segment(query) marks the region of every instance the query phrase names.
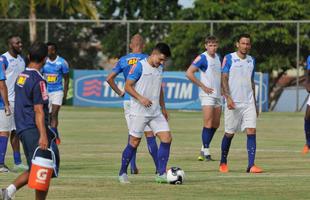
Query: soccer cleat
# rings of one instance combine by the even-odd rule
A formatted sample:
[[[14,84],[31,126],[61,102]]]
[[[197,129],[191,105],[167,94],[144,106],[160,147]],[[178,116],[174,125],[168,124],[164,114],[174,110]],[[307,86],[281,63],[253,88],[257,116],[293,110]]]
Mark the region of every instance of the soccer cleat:
[[[61,139],[58,137],[57,136],[55,143],[58,145],[62,144],[61,143]]]
[[[204,155],[203,151],[201,151],[199,156],[198,157],[198,161],[204,161],[205,157],[204,159]]]
[[[155,177],[155,181],[158,183],[168,183],[167,178],[167,176],[165,172],[164,174],[160,175],[159,174],[156,176]]]
[[[139,174],[139,172],[138,168],[135,168],[130,170],[131,172],[131,174]]]
[[[254,165],[246,170],[248,171],[246,172],[251,173],[261,173],[264,171],[259,167]]]
[[[2,189],[1,188],[0,193],[1,200],[11,200],[13,199],[8,196],[8,192],[7,189]]]
[[[221,163],[219,167],[219,172],[224,173],[228,173],[229,169],[228,171],[228,167],[226,163]]]
[[[15,163],[12,171],[16,172],[20,172],[25,171],[29,169],[28,166],[25,165],[21,163],[22,164],[15,165]]]
[[[128,180],[128,175],[125,173],[123,173],[123,174],[119,176],[119,182],[123,184],[127,184],[131,182]]]
[[[10,172],[10,170],[5,164],[1,164],[3,165],[0,165],[0,173],[6,173]]]
[[[211,158],[211,155],[206,155],[205,157],[206,161],[215,161],[215,160]]]
[[[302,151],[302,154],[307,154],[309,151],[309,146],[306,144],[305,144]]]

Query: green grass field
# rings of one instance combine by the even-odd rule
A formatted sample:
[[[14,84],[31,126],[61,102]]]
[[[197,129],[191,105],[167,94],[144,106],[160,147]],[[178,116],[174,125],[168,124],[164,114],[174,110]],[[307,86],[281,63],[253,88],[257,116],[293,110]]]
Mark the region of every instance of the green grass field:
[[[186,179],[183,185],[164,185],[156,184],[154,180],[154,166],[146,147],[146,142],[144,138],[137,153],[137,164],[141,173],[137,175],[129,176],[131,184],[123,185],[119,184],[117,180],[118,171],[120,166],[121,153],[127,142],[127,132],[122,109],[108,109],[64,107],[60,114],[60,130],[62,134],[62,142],[60,149],[62,159],[60,177],[52,181],[48,199],[128,199],[246,199],[309,199],[310,167],[309,169],[310,155],[302,156],[301,151],[304,144],[303,121],[303,113],[262,113],[258,120],[256,164],[264,169],[266,173],[258,174],[245,174],[247,163],[246,134],[237,134],[232,143],[229,158],[229,163],[230,172],[226,174],[219,174],[218,169],[219,162],[201,162],[197,161],[201,143],[201,133],[202,121],[200,112],[190,112],[170,111],[170,126],[173,136],[173,142],[168,166],[179,166],[185,171]],[[220,160],[220,146],[223,133],[223,123],[214,137],[211,146],[211,151],[213,158]],[[16,194],[16,199],[34,199],[34,192],[26,186]],[[18,174],[14,173],[0,174],[0,186],[5,188]],[[7,165],[12,166],[12,159],[11,147],[8,147]]]

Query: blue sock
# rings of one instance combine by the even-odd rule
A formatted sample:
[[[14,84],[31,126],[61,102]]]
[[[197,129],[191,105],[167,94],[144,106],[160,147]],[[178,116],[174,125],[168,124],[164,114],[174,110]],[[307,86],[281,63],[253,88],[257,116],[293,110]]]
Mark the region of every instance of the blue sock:
[[[310,119],[305,119],[304,122],[304,128],[306,140],[307,145],[310,147]]]
[[[14,161],[15,165],[18,165],[22,163],[21,159],[21,155],[20,152],[15,152],[13,153]]]
[[[0,164],[4,164],[6,152],[7,151],[8,137],[2,136],[0,136]]]
[[[224,134],[222,141],[221,150],[222,151],[221,156],[221,163],[227,163],[227,159],[231,143],[233,137],[228,137]]]
[[[202,132],[202,140],[204,148],[209,148],[209,146],[211,142],[214,135],[214,132],[212,128],[209,128],[203,127]]]
[[[248,168],[250,168],[254,165],[256,150],[256,134],[252,135],[247,135],[247,143],[248,159]]]
[[[145,138],[147,139],[147,143],[149,152],[151,155],[153,159],[156,169],[157,171],[158,169],[158,147],[156,141],[156,137],[154,136],[150,137]]]
[[[136,162],[136,152],[138,151],[134,151],[131,159],[130,164],[131,170],[133,170],[137,169]]]
[[[171,143],[164,143],[162,141],[158,150],[158,171],[159,175],[161,175],[165,173],[166,171],[167,164],[169,159],[170,149]]]
[[[119,175],[123,175],[121,174],[126,173],[127,175],[127,170],[129,163],[131,160],[133,155],[136,151],[136,148],[133,147],[129,144],[127,144],[127,145],[123,152],[122,157],[122,161],[121,168],[119,174]]]

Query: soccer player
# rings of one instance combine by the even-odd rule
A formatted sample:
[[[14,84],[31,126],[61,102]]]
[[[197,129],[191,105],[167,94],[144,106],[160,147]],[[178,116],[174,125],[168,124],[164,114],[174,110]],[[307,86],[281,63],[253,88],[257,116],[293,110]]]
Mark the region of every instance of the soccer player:
[[[306,144],[305,144],[302,152],[305,154],[309,152],[310,146],[310,97],[308,97],[307,107],[306,110],[304,120],[304,128],[306,140]],[[306,74],[306,89],[310,94],[310,57],[309,55],[307,59]]]
[[[58,130],[58,114],[62,103],[66,101],[69,83],[69,67],[67,62],[64,58],[60,57],[57,53],[57,47],[55,43],[49,42],[47,43],[48,49],[48,58],[42,70],[42,72],[47,82],[47,86],[49,98],[50,125],[53,131],[57,134],[57,138],[56,143],[60,145],[60,138]],[[64,86],[62,81],[64,78]]]
[[[199,94],[201,102],[203,114],[203,118],[204,122],[202,132],[202,146],[200,155],[197,160],[203,161],[205,158],[207,162],[212,160],[210,153],[209,147],[213,137],[216,131],[220,124],[221,108],[221,63],[219,55],[216,53],[218,46],[218,42],[217,38],[213,36],[210,36],[205,39],[205,45],[206,51],[198,56],[193,62],[190,66],[186,72],[186,76],[195,84],[200,88],[200,94]],[[200,71],[200,81],[195,76],[195,72],[197,72]]]
[[[131,67],[137,64],[137,62],[148,57],[148,55],[142,53],[144,46],[144,42],[143,37],[139,34],[135,34],[131,40],[130,47],[132,52],[125,56],[121,57],[116,65],[106,79],[106,80],[111,87],[119,96],[124,97],[124,103],[123,101],[125,118],[126,120],[128,129],[129,129],[130,123],[129,114],[130,116],[130,98],[129,94],[121,90],[115,83],[115,79],[118,74],[123,73],[124,78],[126,82],[129,71]],[[157,158],[158,146],[157,148],[156,138],[153,133],[149,126],[146,126],[144,131],[146,138],[149,152],[151,155],[155,164],[157,171]],[[138,169],[136,165],[136,153],[135,151],[130,163],[131,167],[131,174],[138,174]]]
[[[254,82],[255,62],[254,58],[248,54],[251,48],[251,39],[249,34],[241,34],[236,40],[237,51],[224,56],[222,72],[222,88],[223,94],[226,99],[226,105],[224,114],[225,122],[225,133],[222,142],[221,150],[222,150],[219,172],[226,173],[228,172],[227,159],[230,146],[233,137],[236,132],[240,130],[246,132],[247,136],[248,166],[246,171],[250,173],[258,173],[262,172],[262,169],[255,165],[256,143],[256,121],[258,114],[255,97],[255,86]]]
[[[40,70],[44,64],[47,56],[47,47],[44,43],[36,42],[29,48],[29,58],[30,62],[27,69],[19,75],[15,87],[16,96],[15,97],[15,114],[17,133],[23,145],[25,155],[29,166],[31,167],[31,162],[35,149],[39,146],[41,150],[37,155],[46,158],[50,158],[50,152],[45,150],[50,147],[52,148],[56,156],[57,170],[59,165],[59,154],[56,143],[54,145],[52,138],[55,138],[52,133],[48,131],[48,96],[46,86],[46,82],[40,72]],[[7,188],[0,191],[0,197],[5,200],[13,199],[17,190],[18,190],[28,183],[29,175],[29,170],[25,171],[11,184]],[[47,191],[36,190],[35,195],[35,199],[40,200],[46,199]],[[24,117],[26,113],[28,117]]]
[[[132,157],[140,143],[144,130],[147,125],[151,128],[156,136],[160,139],[161,143],[158,150],[158,173],[155,179],[158,183],[167,183],[166,174],[166,168],[169,157],[172,138],[167,120],[168,118],[167,112],[165,108],[164,97],[162,86],[162,80],[163,64],[171,54],[169,46],[164,43],[158,43],[152,51],[151,55],[147,58],[137,63],[137,65],[131,68],[125,84],[125,89],[131,96],[131,101],[129,135],[130,135],[128,143],[122,154],[122,162],[119,174],[119,181],[122,183],[129,183],[127,173],[127,168]]]
[[[7,121],[6,123],[7,116],[11,115],[8,98],[8,92],[7,87],[5,81],[6,80],[5,71],[7,65],[7,61],[5,57],[1,56],[0,57],[0,172],[9,172],[8,168],[5,164],[5,157],[6,153],[9,134],[10,127],[9,129],[8,125]]]
[[[22,41],[20,37],[16,35],[8,36],[8,51],[2,55],[7,60],[6,71],[5,69],[6,77],[6,83],[8,91],[8,97],[10,105],[10,109],[13,114],[14,111],[14,97],[15,99],[14,85],[18,76],[25,68],[25,64],[24,60],[21,55],[22,51]],[[4,118],[2,122],[6,124],[7,131],[11,132],[10,140],[13,151],[14,163],[13,171],[19,171],[28,170],[27,166],[23,165],[22,163],[20,151],[20,142],[18,137],[16,137],[16,129],[14,117],[14,114],[7,116],[3,115]]]

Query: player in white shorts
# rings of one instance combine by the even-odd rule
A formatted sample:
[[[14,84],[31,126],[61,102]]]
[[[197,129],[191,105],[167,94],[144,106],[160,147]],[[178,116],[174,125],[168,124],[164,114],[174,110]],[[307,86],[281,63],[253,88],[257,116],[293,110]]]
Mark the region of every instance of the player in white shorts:
[[[147,58],[148,56],[147,54],[143,54],[142,51],[144,47],[144,42],[143,37],[139,34],[135,34],[131,40],[130,47],[132,52],[120,58],[120,59],[114,68],[113,68],[111,73],[107,76],[106,80],[113,90],[120,96],[124,98],[123,104],[125,117],[127,124],[128,130],[130,125],[130,95],[120,89],[117,85],[114,79],[119,75],[117,74],[123,73],[124,79],[126,81],[130,68],[135,65],[141,60]],[[152,157],[155,164],[156,170],[157,172],[157,157],[158,147],[156,142],[156,138],[153,133],[149,126],[146,126],[144,131],[145,137],[146,135],[147,144],[149,152]],[[130,163],[131,169],[131,174],[138,174],[139,171],[136,165],[136,151],[132,158]]]
[[[61,140],[60,141],[60,136],[58,130],[58,119],[59,111],[62,105],[66,100],[68,91],[69,81],[69,65],[65,59],[58,55],[57,48],[57,44],[50,42],[47,43],[48,49],[48,58],[45,64],[42,69],[42,72],[47,82],[47,87],[49,98],[50,125],[52,130],[57,136],[56,140],[56,144],[60,144]],[[64,79],[64,84],[62,83]]]
[[[223,173],[228,173],[227,158],[232,138],[236,132],[245,130],[247,137],[248,166],[246,171],[250,173],[259,173],[263,170],[254,164],[256,152],[256,121],[258,113],[256,108],[254,76],[255,68],[255,59],[248,54],[251,48],[251,42],[250,35],[246,34],[241,34],[236,40],[237,51],[226,55],[223,61],[222,76],[222,88],[223,94],[226,99],[226,104],[224,116],[225,120],[225,133],[222,142],[221,150],[222,150],[220,166],[219,171]]]
[[[200,88],[199,95],[202,107],[203,115],[203,120],[204,122],[202,132],[202,144],[200,156],[199,155],[198,160],[202,161],[204,160],[209,161],[213,160],[211,157],[209,147],[213,137],[216,131],[220,124],[221,110],[221,63],[219,55],[216,53],[218,46],[218,42],[217,38],[213,36],[210,36],[205,39],[205,45],[206,51],[198,56],[196,58],[187,70],[186,75],[190,80]],[[194,74],[200,70],[200,80],[198,80]]]
[[[11,113],[8,98],[8,92],[7,87],[5,81],[6,80],[5,71],[7,65],[7,61],[5,57],[1,56],[0,57],[0,172],[9,172],[8,168],[5,164],[5,159],[7,148],[8,139],[10,127],[8,125],[9,123],[7,122],[9,118],[7,116],[11,115]]]
[[[151,54],[148,58],[144,59],[131,68],[125,84],[125,89],[131,96],[130,121],[129,131],[130,137],[127,145],[122,154],[122,163],[119,175],[119,181],[122,183],[129,183],[127,173],[128,165],[141,140],[144,130],[147,125],[151,128],[154,134],[160,139],[161,143],[158,150],[158,166],[157,170],[158,174],[155,179],[158,183],[167,183],[166,174],[166,168],[169,157],[172,138],[167,119],[168,119],[167,112],[165,108],[164,97],[162,86],[162,82],[163,64],[171,54],[169,46],[164,43],[158,43],[153,49]]]
[[[7,61],[7,66],[5,71],[6,75],[6,83],[8,91],[8,98],[10,105],[10,109],[12,113],[10,116],[3,115],[0,117],[5,118],[5,122],[7,127],[10,134],[10,140],[13,151],[14,163],[13,171],[23,171],[28,169],[28,167],[22,163],[20,151],[20,140],[16,134],[16,130],[15,121],[19,119],[14,119],[14,113],[15,93],[14,88],[16,80],[18,76],[25,68],[25,64],[24,60],[21,55],[22,51],[22,41],[20,37],[16,35],[8,36],[7,43],[8,41],[8,51],[2,55]]]
[[[305,135],[306,143],[303,148],[302,152],[303,154],[307,154],[309,152],[310,146],[310,95],[308,98],[306,112],[305,111],[304,122],[304,131]],[[310,57],[309,55],[307,59],[306,74],[306,89],[309,94],[310,92]]]

